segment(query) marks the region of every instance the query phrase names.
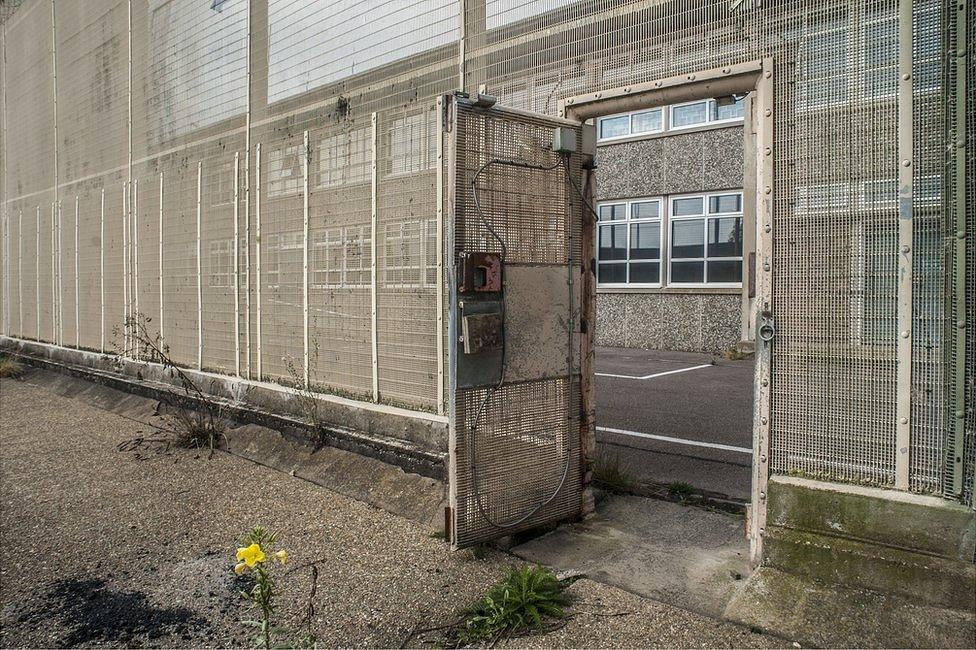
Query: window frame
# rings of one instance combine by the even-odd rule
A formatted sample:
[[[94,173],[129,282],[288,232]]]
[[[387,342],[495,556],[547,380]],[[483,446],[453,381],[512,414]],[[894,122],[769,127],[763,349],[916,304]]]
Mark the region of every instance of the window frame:
[[[745,115],[737,117],[718,119],[712,119],[713,110],[716,106],[716,98],[708,98],[673,104],[668,106],[668,131],[683,131],[705,127],[744,122]],[[701,103],[705,103],[705,121],[688,125],[674,126],[674,110],[683,107]]]
[[[599,117],[597,121],[597,128],[598,142],[611,142],[631,138],[648,136],[660,134],[667,131],[667,125],[665,119],[667,111],[666,110],[666,105],[652,108],[632,111]],[[635,133],[633,128],[634,116],[639,114],[655,112],[660,113],[660,128],[653,130]],[[614,136],[609,136],[605,137],[601,135],[603,122],[612,119],[618,119],[624,117],[628,117],[628,126],[626,134]]]
[[[598,216],[603,206],[625,205],[624,220],[602,221],[598,218],[595,223],[595,241],[596,245],[595,258],[597,269],[597,279],[596,288],[601,289],[658,289],[664,286],[664,273],[665,269],[664,230],[667,222],[665,211],[666,202],[663,196],[652,196],[627,199],[619,199],[600,201],[595,205]],[[659,255],[657,260],[631,260],[630,253],[631,224],[655,223],[659,225]],[[601,262],[599,255],[599,246],[600,228],[607,225],[625,225],[626,239],[625,246],[626,258],[621,260],[610,260]],[[649,263],[655,261],[659,264],[658,283],[630,282],[630,264],[635,263]],[[599,268],[601,264],[621,264],[625,266],[627,281],[619,283],[608,283],[599,281]],[[633,218],[633,204],[656,202],[658,206],[658,217]]]
[[[709,282],[708,277],[708,261],[739,261],[740,267],[744,264],[745,254],[744,237],[745,219],[744,190],[726,191],[673,195],[668,197],[668,282],[667,286],[675,288],[742,288],[743,284],[742,280],[735,282]],[[743,251],[739,256],[708,256],[709,220],[720,218],[739,218],[741,224],[743,240]],[[703,224],[703,257],[673,257],[672,250],[674,245],[673,226],[677,222],[701,220]],[[672,267],[675,262],[703,262],[703,282],[672,282],[673,275]],[[710,203],[711,196],[739,195],[739,210],[735,212],[711,212]],[[674,216],[674,201],[690,198],[702,198],[702,214]],[[744,266],[742,272],[743,276],[745,272]]]

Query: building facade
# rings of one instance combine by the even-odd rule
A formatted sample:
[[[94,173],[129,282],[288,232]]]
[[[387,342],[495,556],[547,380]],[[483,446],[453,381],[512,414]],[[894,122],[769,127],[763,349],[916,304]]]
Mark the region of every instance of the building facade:
[[[597,207],[600,217],[597,239],[597,344],[605,346],[726,353],[751,340],[748,291],[743,293],[743,280],[755,258],[755,250],[744,251],[743,230],[746,223],[754,227],[754,218],[745,218],[743,118],[747,101],[743,96],[697,101],[597,119]]]

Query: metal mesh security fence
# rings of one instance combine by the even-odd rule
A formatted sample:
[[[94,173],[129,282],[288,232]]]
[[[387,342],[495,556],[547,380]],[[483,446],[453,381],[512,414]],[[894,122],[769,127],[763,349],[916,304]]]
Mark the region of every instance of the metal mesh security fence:
[[[250,378],[312,385],[319,390],[428,410],[443,410],[437,300],[436,98],[439,94],[485,87],[507,106],[555,115],[560,98],[769,57],[775,62],[773,310],[778,332],[773,350],[771,470],[891,487],[896,484],[899,397],[910,399],[909,489],[973,501],[973,229],[972,147],[967,148],[964,186],[953,180],[961,162],[949,152],[963,112],[972,115],[972,55],[961,78],[955,55],[960,22],[954,3],[917,0],[909,6],[913,30],[910,355],[910,390],[899,395],[899,101],[899,1],[799,2],[620,0],[333,0],[94,0],[83,3],[36,0],[3,8],[3,283],[3,329],[9,335],[95,350],[125,349],[125,315],[147,315],[179,363]],[[958,205],[966,207],[963,247],[952,245]],[[961,443],[955,424],[957,411],[965,414]]]

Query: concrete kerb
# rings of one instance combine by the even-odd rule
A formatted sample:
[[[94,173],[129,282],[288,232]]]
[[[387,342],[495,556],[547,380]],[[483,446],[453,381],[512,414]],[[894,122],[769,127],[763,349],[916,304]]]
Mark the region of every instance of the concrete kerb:
[[[285,437],[299,444],[315,447],[324,445],[374,458],[413,473],[443,482],[445,474],[446,442],[446,424],[436,416],[389,407],[367,412],[352,405],[325,401],[324,417],[328,423],[319,428],[290,416],[295,391],[285,387],[183,369],[200,388],[219,404],[228,417],[236,422],[261,426],[278,431]],[[0,349],[30,365],[96,382],[112,388],[178,406],[199,407],[198,399],[185,393],[179,388],[175,374],[158,364],[129,360],[119,360],[113,356],[0,337]],[[335,419],[348,413],[350,425],[333,423]]]

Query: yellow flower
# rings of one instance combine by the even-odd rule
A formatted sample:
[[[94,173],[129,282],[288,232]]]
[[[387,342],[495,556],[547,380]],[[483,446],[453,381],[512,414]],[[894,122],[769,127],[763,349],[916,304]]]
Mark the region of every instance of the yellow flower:
[[[288,561],[288,553],[284,550],[280,550],[275,553],[276,558],[283,564],[286,564]]]
[[[241,563],[236,564],[234,568],[234,572],[239,575],[243,573],[246,570],[247,566],[244,562],[239,562]]]
[[[238,548],[236,556],[237,560],[242,561],[248,568],[252,568],[257,564],[265,561],[265,555],[260,545],[256,543],[253,543],[247,547]]]

